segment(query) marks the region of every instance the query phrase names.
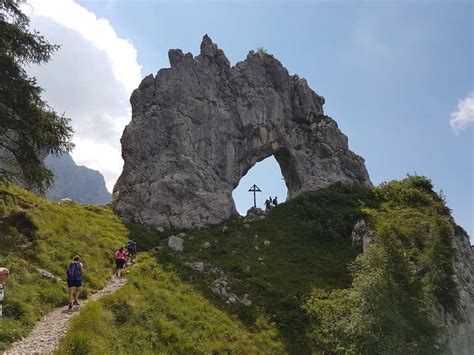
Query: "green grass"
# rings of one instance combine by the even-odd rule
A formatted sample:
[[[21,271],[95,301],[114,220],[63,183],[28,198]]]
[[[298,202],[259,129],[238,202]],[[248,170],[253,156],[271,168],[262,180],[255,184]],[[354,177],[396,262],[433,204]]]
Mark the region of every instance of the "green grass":
[[[220,353],[246,354],[265,353],[272,354],[283,353],[283,347],[278,338],[278,333],[274,326],[265,319],[260,319],[251,330],[224,311],[217,308],[198,291],[192,287],[183,283],[175,273],[166,270],[147,255],[140,255],[137,266],[129,272],[127,284],[115,294],[107,296],[98,302],[90,303],[81,310],[81,315],[73,320],[70,330],[61,343],[57,354],[130,354],[134,353],[149,354],[165,353],[170,354],[209,354]]]
[[[138,242],[139,249],[147,250],[155,246],[161,247],[154,258],[141,256],[140,264],[130,272],[128,284],[115,294],[85,306],[73,323],[72,330],[62,342],[60,352],[77,354],[102,353],[135,353],[139,348],[142,353],[310,353],[322,348],[315,343],[315,324],[307,302],[314,289],[327,295],[349,293],[354,281],[350,270],[361,250],[352,246],[350,236],[354,225],[360,217],[368,221],[376,243],[387,244],[396,240],[413,273],[407,276],[422,288],[423,304],[441,304],[448,312],[455,313],[458,295],[453,279],[452,261],[454,256],[452,241],[454,224],[442,198],[435,194],[428,179],[417,176],[371,188],[337,185],[314,192],[305,193],[275,208],[263,219],[248,224],[238,215],[219,226],[185,231],[184,252],[173,252],[167,245],[167,237],[180,231],[160,233],[138,226],[124,226],[108,208],[70,204],[61,205],[38,198],[18,188],[0,186],[0,264],[11,269],[12,277],[7,286],[6,316],[0,327],[0,349],[26,333],[42,314],[65,302],[65,283],[42,279],[34,269],[42,267],[61,277],[72,254],[82,254],[87,272],[86,293],[103,286],[111,273],[113,251],[130,236]],[[228,280],[231,291],[241,299],[246,293],[252,304],[229,303],[215,295],[212,290],[214,281],[223,275]],[[205,262],[205,272],[192,270],[186,263]]]
[[[276,323],[288,351],[294,353],[310,352],[306,331],[308,324],[308,317],[302,307],[312,288],[335,289],[348,287],[352,281],[348,267],[360,251],[351,245],[350,235],[356,220],[365,214],[361,210],[376,203],[375,195],[368,188],[348,187],[338,185],[328,189],[307,193],[278,206],[263,220],[251,223],[249,228],[244,228],[244,221],[238,217],[231,219],[226,225],[226,230],[221,226],[189,231],[185,237],[184,251],[180,253],[172,252],[166,246],[158,256],[160,262],[176,270],[183,280],[195,284],[215,302],[237,316],[248,326],[253,326],[259,317],[267,317]],[[251,307],[240,304],[227,305],[211,292],[211,284],[220,276],[211,272],[200,272],[191,270],[185,263],[203,261],[207,270],[213,267],[220,268],[230,281],[230,288],[240,297],[248,294],[252,303]],[[210,242],[211,248],[202,247],[205,242]],[[270,241],[269,245],[265,246],[265,241]]]
[[[115,248],[126,243],[128,231],[118,218],[107,208],[69,203],[61,204],[45,200],[12,185],[2,185],[0,187],[0,266],[9,268],[11,275],[5,289],[4,312],[3,320],[0,324],[0,350],[6,349],[9,344],[27,334],[40,317],[55,308],[66,303],[67,288],[65,281],[57,281],[45,279],[37,272],[37,268],[45,269],[61,279],[65,279],[65,269],[74,254],[80,254],[86,270],[85,285],[82,292],[83,298],[89,293],[104,286],[112,273],[113,255]]]

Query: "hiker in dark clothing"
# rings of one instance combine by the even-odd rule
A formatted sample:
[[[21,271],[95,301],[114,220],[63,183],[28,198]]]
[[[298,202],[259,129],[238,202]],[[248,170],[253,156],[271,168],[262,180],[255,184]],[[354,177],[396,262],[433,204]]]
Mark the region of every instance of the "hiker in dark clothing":
[[[83,277],[84,275],[84,269],[83,265],[80,261],[80,256],[76,255],[73,260],[69,265],[66,271],[67,279],[67,283],[69,290],[69,303],[68,310],[72,309],[73,305],[79,305],[78,300],[79,295]]]
[[[271,209],[271,200],[267,199],[266,201],[265,199],[265,210],[268,211]]]
[[[135,256],[137,252],[137,248],[136,243],[134,240],[129,240],[127,243],[127,249],[128,259],[130,263],[134,263]]]
[[[273,200],[273,205],[276,206],[278,205],[277,196],[275,196]]]

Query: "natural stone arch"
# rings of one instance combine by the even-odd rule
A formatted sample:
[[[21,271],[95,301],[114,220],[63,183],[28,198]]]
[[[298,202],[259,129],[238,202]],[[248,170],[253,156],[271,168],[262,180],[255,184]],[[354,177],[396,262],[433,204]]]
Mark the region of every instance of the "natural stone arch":
[[[280,165],[290,198],[303,191],[314,190],[338,182],[367,185],[371,184],[362,158],[349,150],[347,137],[339,130],[336,122],[323,114],[324,98],[313,92],[304,80],[296,75],[290,76],[285,68],[272,55],[249,52],[246,60],[231,67],[223,52],[205,35],[202,42],[200,55],[195,57],[190,53],[184,54],[180,49],[168,51],[171,68],[161,69],[155,77],[149,74],[131,96],[132,121],[125,129],[121,140],[124,169],[114,189],[114,210],[125,220],[152,226],[181,228],[220,223],[236,212],[232,192],[246,172],[257,162],[274,155]]]

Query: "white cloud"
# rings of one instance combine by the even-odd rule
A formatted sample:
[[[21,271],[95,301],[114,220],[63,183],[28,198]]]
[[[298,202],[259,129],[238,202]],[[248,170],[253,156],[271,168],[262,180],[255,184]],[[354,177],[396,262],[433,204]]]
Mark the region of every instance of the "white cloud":
[[[474,92],[470,92],[464,98],[460,100],[457,106],[457,110],[450,115],[450,122],[451,126],[456,134],[458,134],[465,130],[466,128],[474,123]]]
[[[51,61],[44,65],[29,67],[29,73],[37,78],[39,85],[45,89],[43,98],[57,111],[71,118],[73,127],[75,131],[74,140],[76,147],[72,154],[77,164],[84,165],[102,172],[106,180],[108,189],[111,190],[122,169],[120,137],[125,126],[130,121],[131,113],[129,99],[131,93],[138,85],[141,79],[141,67],[137,62],[137,52],[131,42],[118,36],[108,20],[99,18],[93,13],[71,0],[29,0],[24,9],[31,19],[31,27],[37,30],[51,42],[62,45],[60,50],[54,54]]]

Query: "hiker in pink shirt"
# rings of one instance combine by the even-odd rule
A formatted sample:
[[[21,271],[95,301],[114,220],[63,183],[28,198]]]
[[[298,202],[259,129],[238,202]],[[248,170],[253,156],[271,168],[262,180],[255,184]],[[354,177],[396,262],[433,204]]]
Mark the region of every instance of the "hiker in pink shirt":
[[[116,251],[115,255],[116,267],[116,273],[115,271],[116,276],[121,277],[122,277],[122,271],[125,265],[127,256],[125,251],[123,247],[120,248],[120,249]]]

